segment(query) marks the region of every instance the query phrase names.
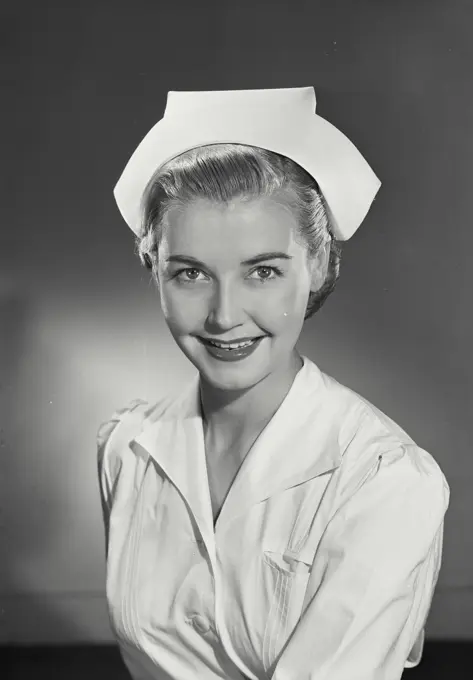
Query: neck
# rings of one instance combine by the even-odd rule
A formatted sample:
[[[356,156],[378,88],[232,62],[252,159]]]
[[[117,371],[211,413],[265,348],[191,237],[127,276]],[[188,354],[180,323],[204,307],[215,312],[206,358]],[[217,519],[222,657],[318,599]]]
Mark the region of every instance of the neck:
[[[303,365],[303,360],[295,350],[286,364],[275,372],[269,374],[254,386],[243,390],[231,391],[217,388],[200,379],[200,396],[205,438],[218,447],[228,447],[258,436],[276,412],[289,391],[296,376]]]

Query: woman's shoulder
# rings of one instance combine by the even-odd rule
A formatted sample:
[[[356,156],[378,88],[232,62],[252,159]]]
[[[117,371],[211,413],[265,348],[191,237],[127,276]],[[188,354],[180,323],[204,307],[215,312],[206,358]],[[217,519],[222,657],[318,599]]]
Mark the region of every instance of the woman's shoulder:
[[[110,439],[112,435],[117,428],[119,424],[121,424],[129,427],[135,425],[140,425],[145,417],[150,405],[148,401],[139,398],[135,398],[126,404],[116,408],[110,417],[100,423],[98,428],[96,437],[98,446],[103,447]]]
[[[321,372],[324,385],[324,397],[335,418],[339,419],[340,429],[345,431],[347,438],[352,439],[356,434],[360,436],[365,435],[371,438],[375,437],[397,441],[407,444],[414,444],[413,440],[409,435],[399,424],[366,398],[348,386],[343,384],[327,373]]]
[[[127,458],[135,458],[134,450],[129,445],[132,440],[137,437],[146,422],[158,418],[165,409],[169,400],[167,396],[153,403],[140,398],[133,399],[115,410],[108,419],[100,423],[96,434],[97,456],[99,469],[104,471],[111,477],[115,477],[117,473]]]
[[[398,480],[400,487],[425,488],[427,493],[448,497],[449,489],[445,476],[434,456],[420,445],[394,420],[363,396],[324,373],[324,381],[340,415],[339,424],[339,439],[342,461],[341,470],[347,486],[352,492],[363,485],[368,480],[377,477],[381,480]],[[387,474],[377,475],[381,467],[386,470]]]

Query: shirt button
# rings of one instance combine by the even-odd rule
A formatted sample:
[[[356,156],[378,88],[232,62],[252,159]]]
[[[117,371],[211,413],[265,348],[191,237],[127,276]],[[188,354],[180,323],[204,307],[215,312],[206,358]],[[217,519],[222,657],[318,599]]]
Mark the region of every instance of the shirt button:
[[[203,634],[208,632],[210,628],[208,621],[201,616],[198,615],[193,618],[193,624],[197,631]]]

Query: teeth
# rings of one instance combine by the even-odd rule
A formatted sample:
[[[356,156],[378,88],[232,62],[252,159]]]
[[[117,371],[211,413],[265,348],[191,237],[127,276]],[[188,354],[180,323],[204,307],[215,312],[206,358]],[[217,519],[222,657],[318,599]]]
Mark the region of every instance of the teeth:
[[[223,345],[213,341],[210,341],[210,344],[222,349],[232,349],[243,348],[248,346],[252,344],[255,340],[249,340],[249,341],[241,343]]]

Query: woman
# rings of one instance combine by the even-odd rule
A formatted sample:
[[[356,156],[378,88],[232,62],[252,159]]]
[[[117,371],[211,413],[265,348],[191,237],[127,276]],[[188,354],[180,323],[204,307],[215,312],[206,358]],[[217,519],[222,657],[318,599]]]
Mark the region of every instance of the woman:
[[[393,680],[420,660],[427,616],[440,569],[444,517],[450,496],[447,483],[435,460],[379,409],[326,374],[295,348],[303,324],[319,309],[334,288],[339,272],[341,245],[361,224],[381,184],[362,156],[341,132],[315,114],[315,92],[311,87],[275,90],[169,93],[165,115],[137,147],[114,190],[118,206],[136,236],[139,256],[158,286],[164,318],[177,344],[198,372],[184,393],[170,396],[153,405],[137,399],[101,426],[98,435],[99,472],[107,545],[107,594],[111,623],[125,661],[135,680],[241,679],[306,680]]]

